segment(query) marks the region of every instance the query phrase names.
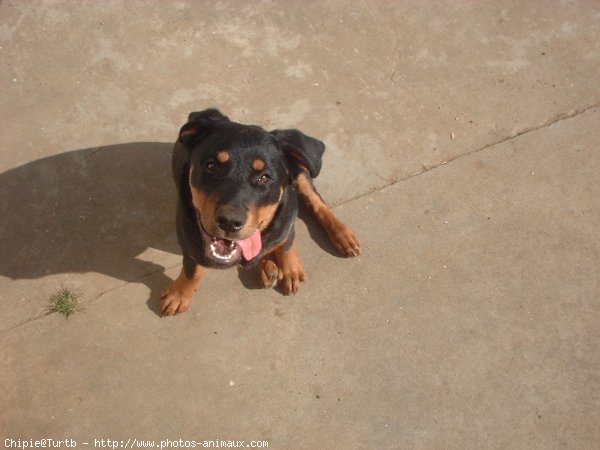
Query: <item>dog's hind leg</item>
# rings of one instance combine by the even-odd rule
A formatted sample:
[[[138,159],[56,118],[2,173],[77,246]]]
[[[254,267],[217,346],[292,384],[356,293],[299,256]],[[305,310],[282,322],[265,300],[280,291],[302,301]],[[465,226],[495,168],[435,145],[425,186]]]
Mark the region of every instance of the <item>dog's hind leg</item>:
[[[360,244],[353,231],[346,225],[337,218],[331,209],[317,192],[312,181],[310,174],[306,170],[302,170],[297,176],[294,183],[294,187],[308,210],[310,210],[327,233],[329,238],[332,243],[341,254],[348,257],[360,255]]]

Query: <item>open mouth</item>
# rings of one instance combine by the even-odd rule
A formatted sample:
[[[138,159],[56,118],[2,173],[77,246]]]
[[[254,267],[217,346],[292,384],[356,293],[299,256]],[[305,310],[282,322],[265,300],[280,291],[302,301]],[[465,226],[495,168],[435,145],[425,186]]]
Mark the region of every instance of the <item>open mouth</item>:
[[[238,263],[242,258],[248,261],[255,257],[259,254],[262,245],[260,233],[258,229],[248,238],[237,240],[232,240],[211,236],[206,231],[198,219],[198,224],[204,239],[205,245],[205,256],[210,260],[219,265],[229,266]]]
[[[211,256],[224,263],[228,263],[234,260],[238,260],[240,256],[240,249],[236,242],[231,240],[221,239],[214,237],[212,237],[209,245],[210,255]]]

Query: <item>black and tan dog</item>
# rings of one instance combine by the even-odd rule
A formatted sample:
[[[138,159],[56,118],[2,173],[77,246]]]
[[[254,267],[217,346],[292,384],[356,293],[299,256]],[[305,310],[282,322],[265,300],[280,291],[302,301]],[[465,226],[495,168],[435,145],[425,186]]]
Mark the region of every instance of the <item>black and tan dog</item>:
[[[360,252],[360,245],[352,230],[338,219],[316,191],[311,180],[320,173],[324,143],[295,130],[277,130],[268,132],[259,127],[234,123],[214,108],[190,114],[187,122],[181,129],[173,151],[172,167],[179,198],[176,219],[178,239],[183,252],[183,267],[179,276],[162,294],[160,308],[163,315],[173,315],[187,310],[191,299],[202,278],[204,267],[226,268],[238,265],[256,267],[263,287],[271,287],[278,283],[285,294],[296,293],[306,276],[296,251],[294,239],[294,223],[297,216],[299,196],[326,231],[331,241],[343,256],[357,256]]]

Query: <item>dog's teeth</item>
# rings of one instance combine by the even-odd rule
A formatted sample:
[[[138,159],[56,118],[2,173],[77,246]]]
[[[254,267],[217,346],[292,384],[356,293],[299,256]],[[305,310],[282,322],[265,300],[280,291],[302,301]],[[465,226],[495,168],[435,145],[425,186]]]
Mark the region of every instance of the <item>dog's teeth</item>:
[[[224,262],[227,262],[231,260],[237,249],[237,245],[235,241],[223,239],[215,238],[213,237],[211,242],[209,246],[209,249],[213,257]]]

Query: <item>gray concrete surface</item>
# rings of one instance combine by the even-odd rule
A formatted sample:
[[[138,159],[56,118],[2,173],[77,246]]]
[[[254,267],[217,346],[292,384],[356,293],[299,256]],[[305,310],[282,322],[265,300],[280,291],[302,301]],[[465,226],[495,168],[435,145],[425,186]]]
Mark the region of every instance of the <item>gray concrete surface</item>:
[[[600,3],[591,1],[566,2],[145,2],[3,1],[0,5],[1,114],[0,153],[0,435],[2,439],[74,438],[80,448],[94,448],[94,439],[130,440],[261,440],[278,449],[481,448],[597,448],[600,441],[600,280],[600,132]],[[325,141],[328,148],[317,186],[362,240],[363,254],[355,260],[334,257],[320,230],[310,220],[298,222],[299,251],[310,277],[294,298],[255,288],[250,278],[233,270],[208,273],[188,313],[164,320],[156,315],[157,294],[181,268],[172,222],[174,194],[169,175],[170,145],[188,112],[215,105],[235,120],[260,124],[268,128],[296,127]],[[80,293],[83,309],[68,319],[46,313],[48,299],[62,285]]]

